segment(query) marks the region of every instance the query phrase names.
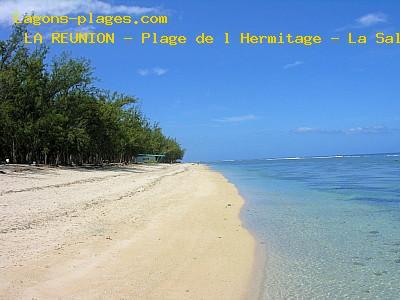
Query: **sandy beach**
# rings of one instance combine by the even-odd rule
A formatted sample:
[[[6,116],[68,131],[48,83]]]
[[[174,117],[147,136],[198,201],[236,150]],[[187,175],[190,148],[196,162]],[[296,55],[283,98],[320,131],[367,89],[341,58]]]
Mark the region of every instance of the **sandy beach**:
[[[250,233],[244,228],[239,216],[243,201],[235,187],[221,175],[201,165],[178,164],[167,165],[116,167],[101,169],[46,168],[21,166],[0,167],[0,299],[227,299],[245,299],[255,292],[250,288],[254,272],[256,242]]]

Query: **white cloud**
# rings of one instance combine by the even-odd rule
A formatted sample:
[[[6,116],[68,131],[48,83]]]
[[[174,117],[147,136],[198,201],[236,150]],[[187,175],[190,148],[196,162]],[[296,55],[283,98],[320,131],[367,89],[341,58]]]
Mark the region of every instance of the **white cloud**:
[[[67,28],[62,31],[66,32],[73,32],[86,33],[95,32],[95,26],[91,25],[87,25],[89,26],[85,26],[73,27]],[[53,31],[52,29],[56,28],[53,26],[54,27],[49,27],[47,28],[47,32],[45,33],[44,38],[49,41],[50,41],[52,37],[52,33],[59,30],[57,30]],[[34,31],[33,33],[35,33]]]
[[[149,75],[149,70],[147,69],[140,69],[136,72],[141,76],[145,76]]]
[[[150,69],[140,69],[136,72],[141,76],[146,76],[150,75],[161,76],[165,75],[168,71],[168,69],[157,67]]]
[[[293,132],[301,134],[315,133],[330,134],[334,134],[342,132],[340,130],[330,129],[324,129],[308,127],[300,127],[295,129],[294,128]]]
[[[345,129],[345,133],[350,134],[372,134],[387,133],[391,133],[397,131],[396,129],[393,129],[382,126],[375,126],[371,127],[360,127],[350,128],[346,130]]]
[[[254,115],[252,114],[248,114],[246,115],[236,116],[230,117],[226,117],[218,119],[215,119],[214,121],[222,123],[238,123],[240,122],[254,120],[258,118]]]
[[[74,27],[69,29],[63,30],[66,32],[80,32],[85,33],[94,32],[96,28],[96,27],[92,25],[90,25],[86,26]]]
[[[30,14],[33,12],[37,15],[66,15],[92,12],[102,14],[114,14],[121,13],[119,14],[139,15],[149,13],[155,13],[159,11],[159,8],[149,7],[133,6],[125,5],[114,5],[105,1],[99,0],[22,0],[0,0],[0,24],[10,24],[12,21],[12,16],[16,14],[20,16],[24,14]]]
[[[317,129],[309,127],[298,127],[300,128],[296,128],[294,131],[294,132],[299,133],[310,133],[318,131]]]
[[[155,68],[152,70],[155,75],[160,76],[165,75],[168,71],[169,70],[165,69],[157,67],[158,68]]]
[[[295,61],[295,62],[287,64],[283,66],[283,69],[286,69],[284,70],[292,68],[297,67],[304,64],[304,62],[302,61]]]
[[[385,14],[381,13],[372,13],[362,16],[356,20],[356,23],[361,27],[367,27],[375,25],[381,23],[386,23],[387,21],[387,17]]]
[[[386,14],[378,12],[379,13],[370,13],[362,16],[358,18],[351,24],[336,29],[337,32],[353,29],[365,28],[374,26],[375,25],[388,22],[388,18]]]
[[[395,133],[400,132],[400,130],[398,129],[392,128],[388,128],[384,126],[374,126],[370,127],[357,127],[345,129],[326,129],[307,127],[300,127],[293,130],[293,132],[300,134],[308,134],[312,133],[325,134],[382,134]]]

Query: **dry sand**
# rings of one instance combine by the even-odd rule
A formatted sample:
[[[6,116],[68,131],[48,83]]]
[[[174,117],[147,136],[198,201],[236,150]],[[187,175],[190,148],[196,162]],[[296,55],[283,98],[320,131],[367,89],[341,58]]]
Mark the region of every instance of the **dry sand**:
[[[247,299],[254,295],[249,289],[253,276],[255,240],[242,225],[239,215],[243,202],[236,189],[221,175],[203,166],[182,164],[150,166],[116,167],[103,170],[23,167],[0,167],[0,299]]]

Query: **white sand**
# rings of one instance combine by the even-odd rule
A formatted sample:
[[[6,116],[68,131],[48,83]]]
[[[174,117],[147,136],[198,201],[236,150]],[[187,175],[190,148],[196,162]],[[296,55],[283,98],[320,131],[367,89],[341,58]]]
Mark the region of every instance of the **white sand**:
[[[253,277],[255,242],[252,236],[242,226],[239,215],[243,202],[236,189],[221,175],[203,166],[187,165],[160,165],[156,166],[117,167],[104,170],[44,169],[21,167],[18,173],[15,167],[0,167],[5,174],[0,174],[0,299],[56,299],[233,299],[245,299],[250,297],[249,285]]]

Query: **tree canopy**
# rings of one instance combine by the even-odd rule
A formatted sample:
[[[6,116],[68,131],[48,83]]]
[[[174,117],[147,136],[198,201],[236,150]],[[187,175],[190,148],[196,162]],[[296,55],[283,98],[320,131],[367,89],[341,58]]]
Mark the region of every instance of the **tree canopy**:
[[[183,158],[184,151],[178,142],[173,138],[165,136],[157,123],[152,124],[137,107],[137,98],[114,92],[105,91],[95,87],[92,69],[89,60],[72,58],[65,54],[54,58],[47,64],[49,48],[42,46],[30,50],[23,42],[23,36],[27,29],[23,24],[14,27],[8,40],[0,41],[0,162],[8,158],[12,163],[30,163],[35,162],[47,164],[75,164],[113,162],[131,162],[134,156],[140,153],[163,154],[166,162],[173,162]]]

